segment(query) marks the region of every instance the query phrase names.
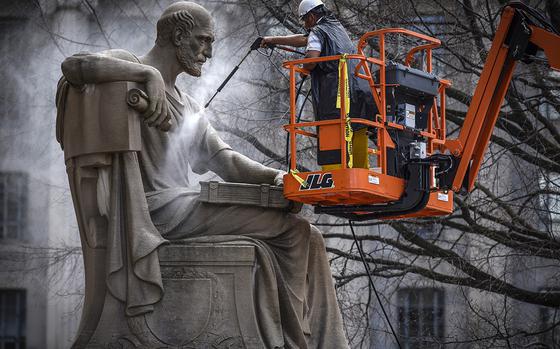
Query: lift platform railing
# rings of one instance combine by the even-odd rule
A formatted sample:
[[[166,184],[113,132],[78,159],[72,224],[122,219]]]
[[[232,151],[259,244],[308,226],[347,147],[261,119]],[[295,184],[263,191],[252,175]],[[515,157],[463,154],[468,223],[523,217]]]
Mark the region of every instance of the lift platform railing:
[[[349,213],[355,218],[361,211],[360,207],[370,211],[374,205],[393,205],[403,199],[405,191],[409,190],[406,179],[389,172],[387,166],[387,150],[397,148],[391,137],[390,132],[408,132],[425,142],[427,155],[441,150],[446,141],[445,132],[445,90],[451,82],[437,78],[437,95],[429,108],[426,127],[412,129],[387,118],[387,96],[391,88],[398,88],[398,84],[388,84],[386,77],[387,57],[385,52],[388,35],[403,35],[422,42],[406,52],[405,66],[411,67],[415,55],[422,54],[426,57],[425,68],[420,70],[426,73],[432,72],[432,50],[441,45],[439,40],[406,29],[394,28],[369,32],[360,39],[356,54],[341,55],[302,59],[284,62],[283,66],[290,72],[290,121],[284,128],[289,134],[289,173],[285,178],[285,194],[287,198],[314,205],[320,210],[320,206],[342,205],[346,207],[356,205],[356,213]],[[319,63],[333,61],[339,64],[339,84],[340,116],[335,119],[298,122],[297,113],[297,93],[296,84],[298,72],[306,76],[309,72],[300,66],[309,63]],[[338,125],[336,133],[340,155],[340,163],[337,169],[298,173],[298,137],[318,137],[320,127]],[[346,64],[352,60],[358,61],[354,70],[347,73],[367,81],[377,111],[376,115],[364,115],[360,117],[349,117],[349,107],[346,96],[345,82]],[[369,132],[375,132],[373,148],[368,147],[367,152],[375,162],[374,168],[362,168],[349,166],[348,161],[346,132],[350,122],[354,124],[367,125]],[[435,166],[428,165],[432,174],[428,180],[429,200],[424,209],[418,212],[403,210],[403,215],[408,217],[416,215],[440,215],[449,214],[452,209],[452,193],[438,191],[434,178]],[[365,49],[374,39],[377,44],[377,56],[367,56]],[[386,217],[396,216],[387,212]],[[307,183],[309,179],[314,183]]]
[[[424,53],[426,58],[426,67],[425,72],[432,73],[432,50],[442,45],[440,40],[402,28],[389,28],[366,33],[359,40],[356,54],[344,55],[345,60],[359,60],[353,73],[355,76],[368,82],[378,113],[372,120],[361,118],[350,118],[352,123],[366,125],[378,133],[376,149],[369,148],[367,152],[377,157],[377,163],[383,174],[387,174],[386,149],[395,147],[386,129],[396,129],[403,130],[404,126],[396,123],[387,121],[387,108],[386,103],[387,89],[385,68],[387,63],[385,51],[387,34],[399,34],[424,41],[425,43],[411,48],[406,55],[405,65],[410,67],[415,54]],[[302,64],[336,61],[341,65],[339,71],[346,72],[346,61],[341,62],[342,55],[302,59],[284,62],[282,66],[290,71],[290,122],[283,127],[289,133],[290,141],[290,170],[297,170],[297,135],[317,138],[317,133],[305,131],[304,128],[339,124],[339,136],[341,145],[346,145],[345,132],[346,121],[349,106],[346,105],[344,78],[339,76],[341,106],[339,119],[308,122],[296,122],[297,115],[297,103],[296,86],[298,72],[307,76],[310,72],[302,68]],[[418,133],[428,140],[427,150],[429,154],[440,148],[446,142],[445,121],[445,89],[452,84],[447,80],[439,79],[439,104],[436,97],[430,111],[426,130]],[[377,39],[379,57],[370,57],[365,54],[365,49],[371,41]],[[348,168],[346,151],[341,151],[341,165],[343,169]],[[377,82],[372,70],[373,65],[377,66],[379,72]]]

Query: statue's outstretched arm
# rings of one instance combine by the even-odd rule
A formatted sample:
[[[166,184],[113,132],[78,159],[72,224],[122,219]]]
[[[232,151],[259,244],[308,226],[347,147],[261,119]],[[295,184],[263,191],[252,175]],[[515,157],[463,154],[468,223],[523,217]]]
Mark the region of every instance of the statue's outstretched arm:
[[[117,58],[106,55],[102,53],[79,53],[66,58],[61,65],[62,71],[66,79],[72,84],[79,85],[90,83],[99,83],[121,81],[131,81],[144,83],[151,79],[157,79],[157,76],[161,76],[158,70],[150,66]]]
[[[283,171],[277,170],[263,165],[241,154],[230,149],[223,149],[214,156],[209,164],[210,170],[217,174],[226,181],[230,182],[245,183],[264,184],[281,185],[284,173]]]
[[[145,84],[146,92],[149,98],[149,106],[143,116],[149,124],[157,127],[166,121],[168,111],[167,102],[165,94],[165,83],[159,71],[155,68],[151,66],[109,56],[102,53],[81,53],[69,57],[64,60],[61,66],[63,74],[67,81],[74,85],[93,84],[121,81],[131,81]]]

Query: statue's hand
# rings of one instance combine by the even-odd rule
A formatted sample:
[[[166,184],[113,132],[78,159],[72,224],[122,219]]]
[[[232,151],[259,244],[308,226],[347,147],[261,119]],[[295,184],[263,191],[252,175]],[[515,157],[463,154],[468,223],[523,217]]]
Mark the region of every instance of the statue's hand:
[[[162,129],[166,128],[169,123],[169,119],[167,101],[165,93],[165,84],[159,71],[152,69],[148,75],[146,82],[146,91],[149,101],[149,105],[147,109],[142,115],[148,125]]]
[[[282,171],[281,171],[275,176],[274,181],[274,185],[277,186],[283,186],[283,178],[286,173]]]
[[[288,208],[288,211],[295,214],[300,213],[303,207],[303,203],[294,201],[290,201],[290,204]]]
[[[303,206],[303,204],[299,202],[293,201],[290,200],[289,207],[288,205],[287,211],[296,214],[300,212]],[[274,179],[274,185],[279,186],[283,186],[283,178],[286,173],[287,172],[281,171],[280,170]]]

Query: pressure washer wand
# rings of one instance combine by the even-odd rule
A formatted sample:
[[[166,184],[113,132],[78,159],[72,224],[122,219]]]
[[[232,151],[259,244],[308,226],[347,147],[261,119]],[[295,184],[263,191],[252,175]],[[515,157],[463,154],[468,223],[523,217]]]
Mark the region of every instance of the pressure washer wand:
[[[242,59],[234,68],[218,88],[214,94],[204,107],[206,110],[218,93],[220,93],[225,86],[227,84],[237,71],[246,58],[250,55],[252,51],[257,50],[260,48],[263,38],[259,36],[252,44],[249,51],[247,53]],[[287,47],[274,45],[268,46],[273,49],[276,48],[286,51],[295,53],[303,55],[303,53],[293,49]]]
[[[218,88],[214,95],[211,98],[206,104],[204,107],[206,109],[210,104],[216,96],[219,92],[220,93],[225,86],[234,75],[236,73],[240,66],[244,61],[251,53],[251,52],[260,48],[263,39],[262,37],[258,37],[252,44],[249,51],[247,53],[242,59],[234,68]]]
[[[251,49],[235,67],[226,78],[218,88],[217,90],[211,98],[206,104],[203,108],[207,108],[216,96],[217,94],[221,92],[221,91],[238,70],[240,66],[243,62],[249,55],[252,51]]]

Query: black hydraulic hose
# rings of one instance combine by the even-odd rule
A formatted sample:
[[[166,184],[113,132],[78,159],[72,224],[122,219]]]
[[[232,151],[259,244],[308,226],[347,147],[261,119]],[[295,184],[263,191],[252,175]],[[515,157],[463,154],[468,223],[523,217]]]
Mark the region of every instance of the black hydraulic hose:
[[[306,54],[295,49],[290,48],[285,46],[279,45],[270,45],[270,48],[275,49],[275,48],[278,49],[288,52],[293,53],[300,55],[304,55]]]
[[[358,241],[354,231],[353,225],[351,220],[349,220],[349,225],[361,259],[366,271],[370,285],[373,290],[380,307],[389,326],[397,344],[400,349],[403,349],[400,343],[397,335],[393,327],[389,317],[384,307],[378,292],[373,282],[369,265],[365,259],[364,253]]]
[[[556,34],[560,35],[560,29],[555,27],[540,11],[522,2],[518,1],[512,1],[504,6],[504,8],[508,6],[515,8],[519,10],[525,14],[531,16],[534,20],[538,21],[540,25],[544,27],[549,31]]]
[[[429,178],[429,168],[430,162],[415,161],[408,164],[408,170],[410,173],[406,182],[403,194],[398,200],[386,204],[362,205],[351,205],[315,206],[315,213],[324,213],[344,218],[355,221],[361,221],[399,216],[406,214],[417,212],[425,207],[429,200],[430,195]],[[371,212],[359,214],[355,212]]]
[[[298,115],[296,121],[298,123],[300,122],[304,107],[305,107],[305,104],[309,98],[310,92],[311,94],[311,90],[310,88],[306,94],[299,112],[298,111]]]

